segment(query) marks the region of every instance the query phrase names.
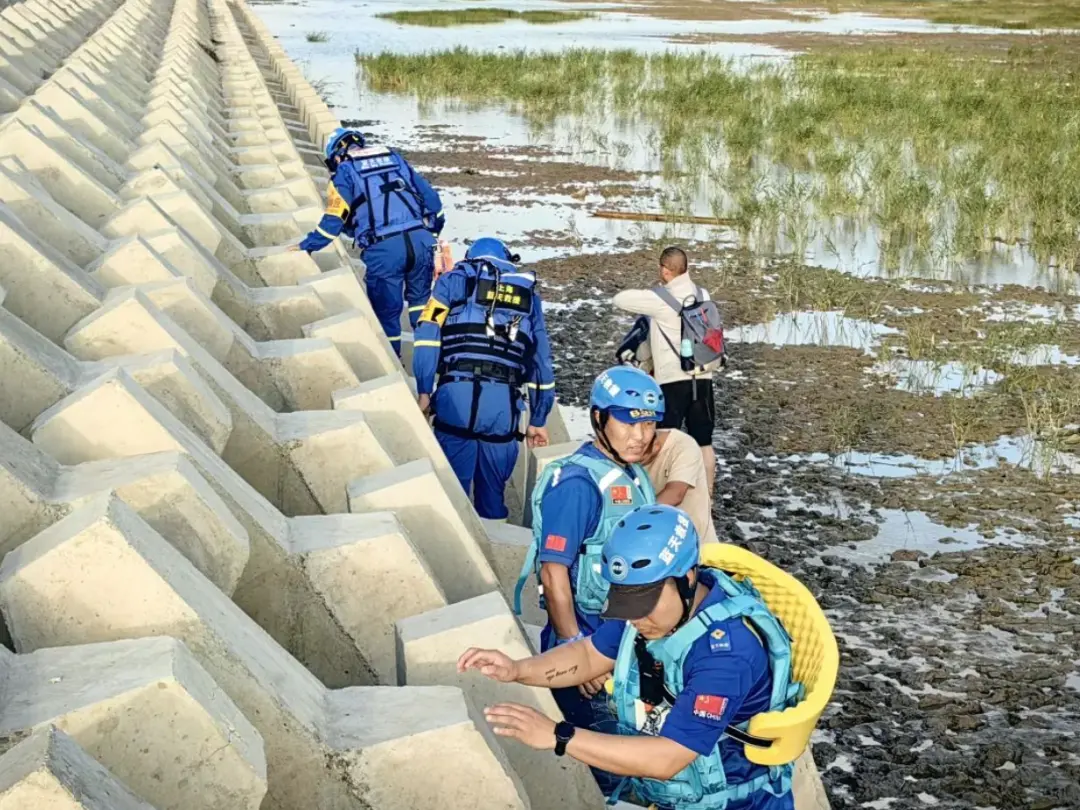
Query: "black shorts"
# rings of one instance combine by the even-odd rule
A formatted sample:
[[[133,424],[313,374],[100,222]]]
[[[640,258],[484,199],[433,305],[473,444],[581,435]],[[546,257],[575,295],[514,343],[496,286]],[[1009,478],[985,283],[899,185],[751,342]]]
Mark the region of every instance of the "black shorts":
[[[682,430],[690,435],[702,447],[711,446],[715,420],[715,406],[713,398],[713,384],[711,379],[699,379],[695,380],[683,380],[661,385],[665,398],[665,416],[659,427]],[[696,399],[694,390],[696,382]]]

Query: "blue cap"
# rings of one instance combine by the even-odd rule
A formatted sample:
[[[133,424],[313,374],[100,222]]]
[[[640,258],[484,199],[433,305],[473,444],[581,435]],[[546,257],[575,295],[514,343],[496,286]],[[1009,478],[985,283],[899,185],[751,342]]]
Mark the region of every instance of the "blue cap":
[[[667,505],[638,506],[617,524],[602,549],[602,575],[611,585],[607,603],[602,614],[605,619],[635,620],[649,615],[656,606],[667,578],[685,576],[699,561],[699,537],[693,522],[683,510]]]

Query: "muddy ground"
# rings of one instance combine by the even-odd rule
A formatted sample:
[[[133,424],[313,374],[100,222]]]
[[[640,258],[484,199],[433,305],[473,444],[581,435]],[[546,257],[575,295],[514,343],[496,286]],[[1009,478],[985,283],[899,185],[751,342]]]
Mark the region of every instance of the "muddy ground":
[[[820,726],[814,751],[835,808],[1080,808],[1080,681],[1075,674],[1080,610],[1080,575],[1075,530],[1063,518],[1078,509],[1076,480],[1005,467],[931,478],[881,479],[851,475],[833,466],[795,461],[792,454],[835,453],[840,439],[865,452],[908,453],[929,459],[956,453],[947,409],[969,407],[983,416],[970,441],[987,441],[1022,430],[1022,416],[1003,394],[971,398],[914,396],[865,375],[870,358],[854,348],[733,345],[731,364],[716,389],[718,423],[716,446],[721,463],[715,514],[720,535],[746,546],[797,574],[815,593],[828,612],[840,642],[843,664],[833,704]],[[653,249],[625,254],[591,255],[537,263],[547,301],[575,305],[547,317],[558,361],[559,394],[567,404],[584,405],[593,374],[608,363],[630,316],[612,311],[606,301],[620,287],[652,282],[656,255]],[[718,265],[697,274],[724,302],[729,325],[752,322],[774,308],[746,257],[699,248],[695,255]],[[1044,298],[1050,294],[1030,289],[918,292],[887,282],[860,282],[888,288],[879,292],[897,308],[917,307],[945,314],[981,302]],[[918,533],[922,514],[958,535],[944,531],[936,551],[913,550],[893,533],[880,545],[874,538],[909,519]]]
[[[843,310],[846,316],[898,330],[867,347],[730,344],[731,363],[715,387],[718,423],[714,440],[719,460],[715,515],[721,538],[744,545],[794,573],[811,588],[829,615],[841,647],[842,665],[834,699],[816,734],[814,752],[835,810],[924,810],[928,808],[1039,810],[1080,809],[1080,540],[1080,487],[1075,474],[1038,475],[1018,464],[1009,442],[1023,438],[1029,427],[1023,401],[1012,386],[994,382],[971,396],[898,391],[894,377],[873,372],[878,359],[919,357],[915,335],[933,336],[930,352],[935,360],[962,360],[1002,338],[1002,315],[1023,319],[1040,307],[1053,327],[1049,342],[1080,355],[1080,300],[1048,287],[969,288],[940,281],[863,279],[736,250],[730,233],[688,245],[696,278],[721,301],[728,328],[764,323],[785,312]],[[491,226],[539,273],[555,355],[558,393],[567,406],[583,406],[595,373],[608,366],[632,316],[612,310],[609,298],[621,288],[654,284],[660,243],[624,230],[599,247],[561,229],[540,225],[511,234],[494,218]],[[605,155],[566,154],[542,145],[508,148],[437,125],[390,132],[414,165],[441,188],[462,192],[471,214],[562,201],[579,215],[604,207],[632,209],[655,197],[655,175],[604,169]],[[804,10],[762,2],[712,3],[695,0],[647,0],[644,12],[683,19],[799,16]],[[933,35],[894,38],[904,47],[1008,48],[1031,40]],[[757,39],[793,49],[856,44],[855,38],[792,34]],[[1080,377],[1080,366],[1037,368],[1048,385]],[[1056,450],[1079,465],[1080,434],[1065,429]],[[386,122],[349,120],[348,124],[387,132]]]

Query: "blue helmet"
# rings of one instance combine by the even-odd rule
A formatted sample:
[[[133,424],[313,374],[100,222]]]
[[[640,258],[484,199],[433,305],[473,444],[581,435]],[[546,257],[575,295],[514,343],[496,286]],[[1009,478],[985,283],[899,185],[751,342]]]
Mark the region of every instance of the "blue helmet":
[[[472,260],[482,258],[488,258],[506,261],[513,263],[520,261],[520,256],[512,253],[501,240],[491,237],[481,237],[471,244],[465,255],[465,260]]]
[[[699,562],[699,536],[693,523],[685,512],[672,506],[658,504],[637,507],[626,515],[615,527],[602,549],[602,575],[611,585],[608,602],[603,613],[604,618],[635,620],[649,615],[655,607],[667,578],[676,578],[680,593],[687,608],[692,595],[685,577]]]
[[[325,154],[327,168],[331,171],[335,170],[342,154],[352,145],[365,146],[366,142],[363,133],[354,129],[339,127],[332,132],[327,142]]]
[[[594,382],[590,400],[590,408],[609,413],[621,422],[630,424],[649,421],[658,422],[663,419],[665,410],[665,399],[661,388],[651,376],[639,369],[626,366],[615,366],[601,373]]]

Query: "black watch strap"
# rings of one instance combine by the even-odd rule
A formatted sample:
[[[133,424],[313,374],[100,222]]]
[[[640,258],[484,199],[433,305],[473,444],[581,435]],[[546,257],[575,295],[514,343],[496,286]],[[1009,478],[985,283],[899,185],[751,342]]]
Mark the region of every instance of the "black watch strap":
[[[555,732],[556,742],[554,752],[556,756],[564,756],[567,745],[576,732],[576,728],[571,723],[564,721],[559,721],[555,727]]]

